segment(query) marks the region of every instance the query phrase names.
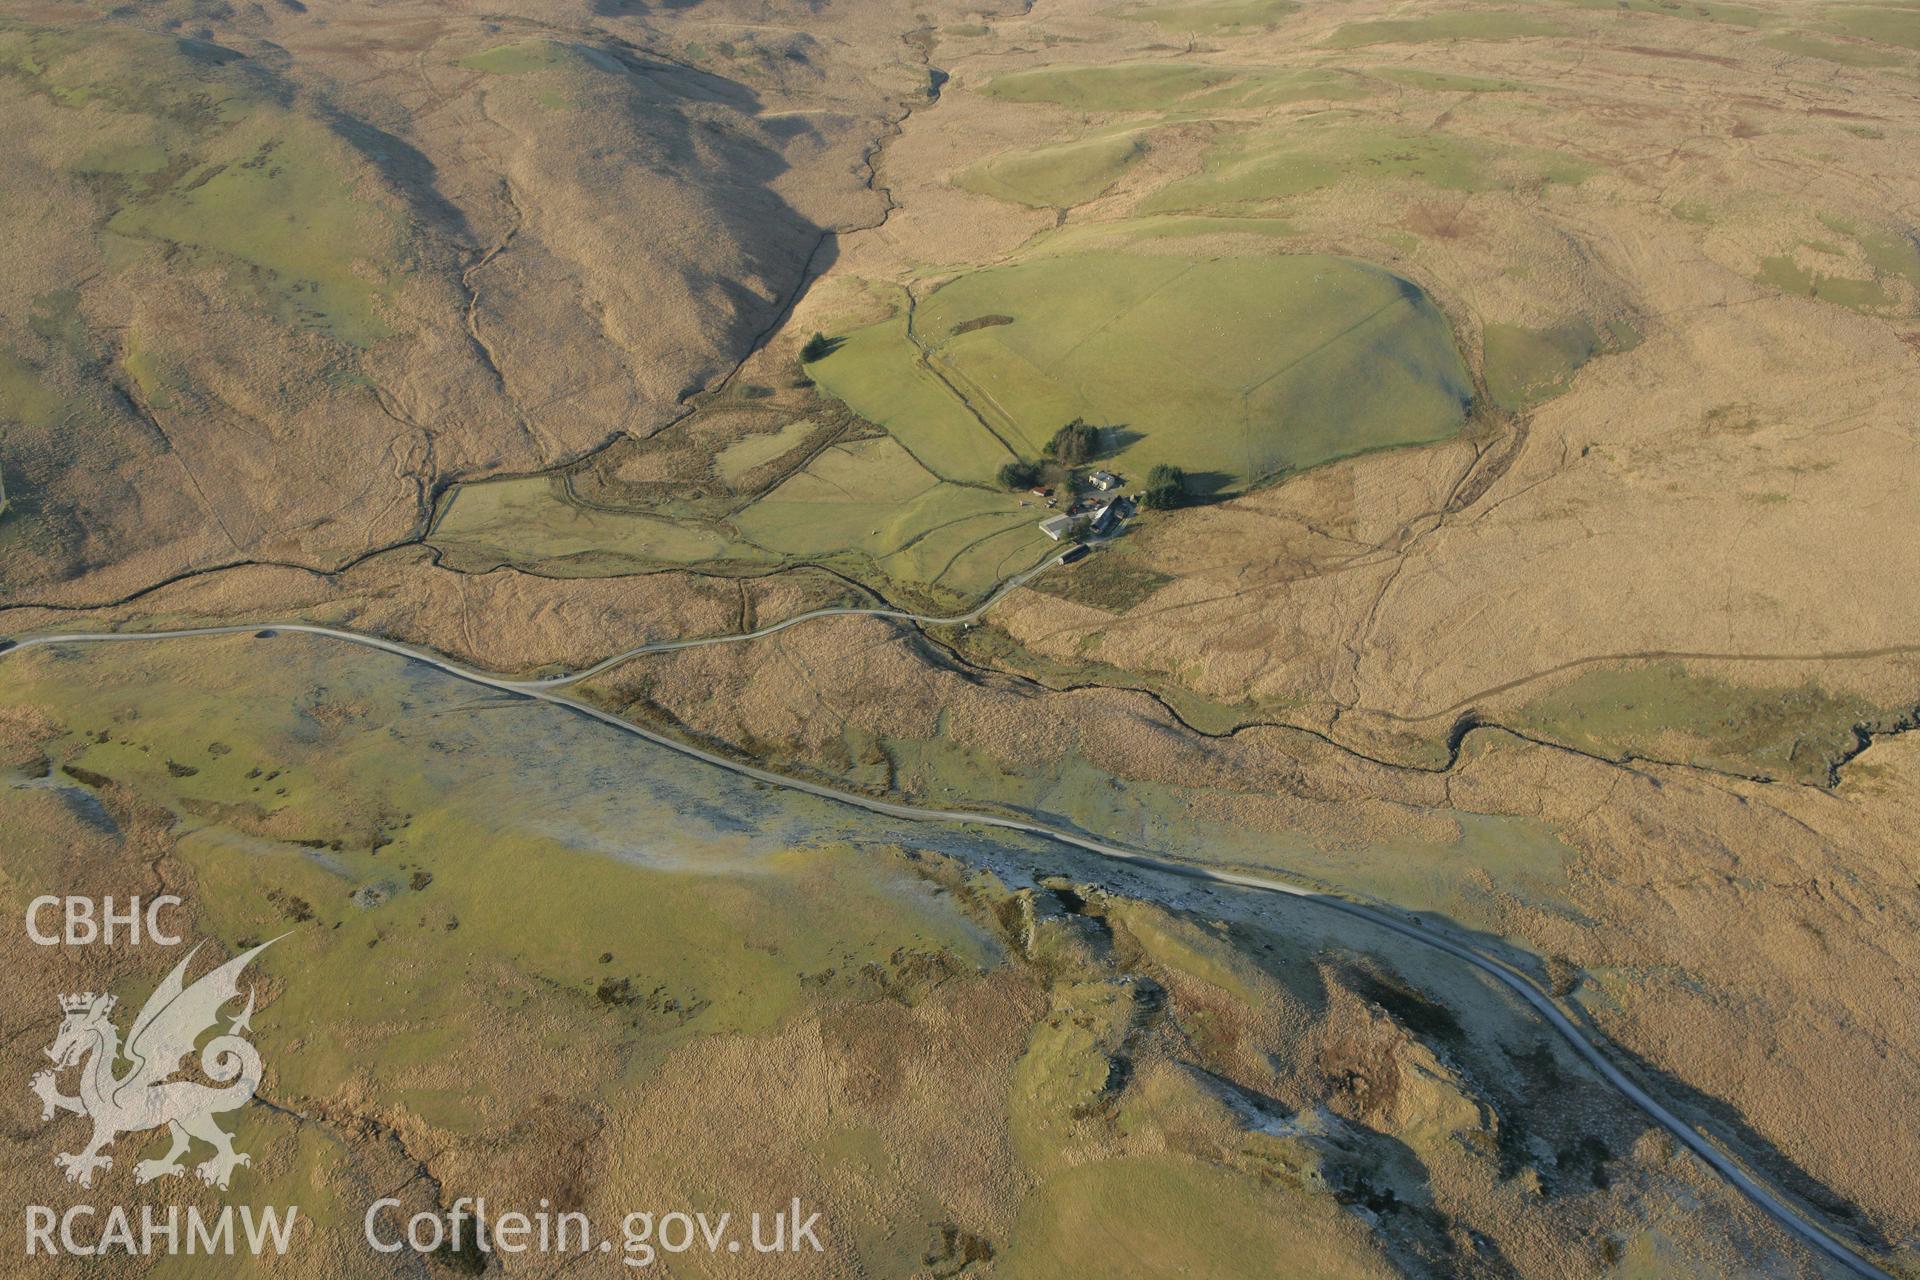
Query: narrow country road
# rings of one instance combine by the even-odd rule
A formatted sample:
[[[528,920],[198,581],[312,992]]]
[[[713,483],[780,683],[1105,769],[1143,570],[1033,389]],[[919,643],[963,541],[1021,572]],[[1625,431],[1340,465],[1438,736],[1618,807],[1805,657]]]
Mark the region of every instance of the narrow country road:
[[[581,670],[533,680],[500,682],[506,686],[521,690],[557,688],[583,681],[639,656],[707,646],[757,640],[804,622],[830,617],[865,616],[926,625],[964,625],[978,620],[995,604],[1045,570],[1061,563],[1062,557],[1055,554],[1027,571],[1005,579],[989,596],[969,612],[947,617],[924,615],[896,609],[852,606],[832,607],[804,612],[757,630],[723,636],[652,642],[624,650]]]
[[[470,669],[434,653],[389,640],[319,625],[271,622],[147,632],[49,634],[20,637],[0,650],[0,658],[34,647],[150,641],[245,634],[297,633],[334,639],[392,654],[481,686],[561,707],[662,747],[757,781],[907,821],[969,824],[1028,834],[1165,874],[1287,896],[1357,919],[1456,959],[1485,974],[1522,999],[1604,1081],[1685,1146],[1759,1209],[1816,1251],[1867,1280],[1896,1279],[1758,1179],[1708,1137],[1677,1116],[1617,1066],[1601,1046],[1607,1042],[1582,1028],[1536,980],[1502,959],[1439,933],[1416,917],[1346,899],[1284,878],[1216,869],[1113,844],[1042,823],[981,812],[939,809],[886,801],[791,777],[737,761],[654,731],[552,689],[583,679],[639,655],[759,638],[811,619],[835,616],[876,616],[928,624],[956,624],[974,621],[1002,597],[1059,560],[1055,557],[1008,581],[976,609],[952,618],[934,618],[893,610],[846,607],[811,611],[751,633],[640,645],[579,672],[535,680],[514,680]]]

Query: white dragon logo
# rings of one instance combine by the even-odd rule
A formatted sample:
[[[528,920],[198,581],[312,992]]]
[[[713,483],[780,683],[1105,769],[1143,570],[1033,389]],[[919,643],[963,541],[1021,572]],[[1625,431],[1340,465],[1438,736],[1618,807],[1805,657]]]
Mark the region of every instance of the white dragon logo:
[[[47,1054],[56,1067],[36,1073],[29,1087],[43,1101],[42,1122],[62,1111],[88,1116],[95,1122],[91,1140],[79,1154],[55,1154],[68,1180],[90,1188],[96,1170],[110,1170],[113,1160],[103,1152],[118,1136],[168,1126],[173,1145],[161,1160],[141,1160],[134,1168],[138,1183],[183,1173],[182,1161],[195,1137],[215,1147],[214,1155],[194,1168],[201,1181],[225,1190],[235,1167],[251,1163],[212,1118],[249,1102],[261,1079],[261,1057],[241,1034],[249,1030],[255,1002],[250,989],[244,1011],[200,1053],[200,1068],[216,1085],[173,1079],[205,1030],[216,1026],[221,1007],[239,996],[238,975],[271,941],[254,947],[186,986],[183,978],[197,946],[164,979],[137,1015],[123,1051],[111,1016],[117,998],[95,993],[60,998],[65,1020]],[[76,1097],[59,1093],[56,1074],[83,1063]],[[113,1070],[122,1057],[131,1065],[118,1077]]]

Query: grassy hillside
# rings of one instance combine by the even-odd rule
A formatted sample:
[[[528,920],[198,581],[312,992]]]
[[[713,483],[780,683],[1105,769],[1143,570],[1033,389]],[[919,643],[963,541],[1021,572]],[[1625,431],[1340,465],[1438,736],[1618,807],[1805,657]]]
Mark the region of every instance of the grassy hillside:
[[[577,485],[539,476],[461,485],[441,508],[431,536],[453,565],[478,571],[507,562],[567,576],[700,564],[748,573],[800,563],[826,565],[887,591],[942,604],[978,600],[1007,576],[1036,564],[1053,545],[1034,526],[1049,510],[997,485],[996,472],[1014,458],[1040,459],[1057,427],[1079,416],[1103,428],[1097,461],[1138,484],[1158,462],[1184,468],[1194,497],[1235,493],[1284,473],[1367,451],[1446,438],[1464,423],[1472,382],[1443,315],[1415,285],[1376,266],[1323,255],[1188,257],[1107,249],[1053,254],[961,275],[912,307],[901,293],[890,315],[850,331],[806,370],[859,432],[882,427],[887,437],[843,438],[822,449],[790,390],[768,405],[754,435],[726,428],[710,441],[698,423],[631,451],[659,454],[639,472],[667,467],[675,483],[619,487],[586,499]],[[687,494],[729,492],[736,496],[690,501]]]
[[[904,825],[721,774],[550,706],[493,698],[399,659],[319,639],[240,637],[9,657],[0,724],[0,813],[20,839],[0,900],[16,916],[42,883],[94,887],[157,874],[186,901],[176,922],[210,955],[276,939],[250,969],[264,1101],[229,1121],[251,1162],[225,1191],[186,1181],[135,1184],[128,1166],[162,1144],[122,1136],[107,1185],[130,1205],[295,1202],[303,1209],[292,1257],[306,1274],[394,1275],[364,1247],[358,1221],[376,1195],[400,1196],[407,1214],[481,1194],[498,1206],[556,1201],[611,1234],[637,1203],[744,1212],[800,1199],[821,1216],[819,1267],[834,1274],[1078,1276],[1250,1274],[1248,1259],[1285,1258],[1290,1277],[1478,1276],[1480,1256],[1548,1248],[1599,1268],[1608,1229],[1647,1203],[1685,1203],[1694,1228],[1661,1227],[1684,1260],[1740,1225],[1711,1193],[1637,1140],[1644,1126],[1526,1018],[1465,974],[1306,905],[1220,894],[1183,902],[1177,881],[1117,893],[1088,878],[1105,868],[958,827]],[[44,1028],[59,992],[110,987],[136,1009],[178,955],[150,947],[30,956],[17,935],[3,953],[22,975],[0,997],[12,1025]],[[28,1203],[66,1191],[44,1143],[73,1141],[86,1124],[69,1115],[0,1156],[0,1188]],[[153,1274],[257,1275],[242,1256],[158,1269]],[[23,1078],[43,1040],[38,1032],[14,1047]]]
[[[983,89],[990,96],[1014,102],[1045,102],[1087,111],[1147,112],[1183,109],[1259,107],[1320,98],[1336,99],[1366,96],[1371,90],[1357,78],[1337,70],[1191,65],[1160,62],[1125,62],[1094,66],[1068,64],[1011,72],[993,78]]]
[[[1140,131],[1128,131],[1115,134],[1105,134],[1059,145],[1010,152],[975,165],[958,175],[955,182],[969,190],[1037,207],[1070,207],[1094,198],[1113,185],[1142,154],[1146,144]]]
[[[1216,492],[1242,489],[1277,474],[1377,448],[1441,438],[1459,427],[1470,396],[1470,380],[1441,314],[1417,287],[1375,266],[1320,255],[1191,258],[1106,251],[1058,255],[967,274],[935,291],[915,314],[912,334],[950,399],[979,416],[942,413],[956,454],[970,438],[969,456],[990,459],[1003,449],[1038,458],[1055,428],[1077,416],[1108,428],[1104,463],[1137,479],[1158,462],[1178,464]],[[865,392],[870,361],[913,359],[917,353],[889,330],[866,330],[816,367],[821,382],[860,412],[890,429],[925,430],[925,419],[908,428],[898,408]],[[1012,320],[976,328],[966,323],[984,315]]]
[[[656,51],[646,33],[545,25],[532,13],[503,25],[448,9],[406,18],[348,10],[184,4],[99,10],[47,7],[0,19],[1,218],[17,254],[0,296],[0,413],[13,508],[0,536],[0,577],[28,598],[107,599],[198,569],[266,558],[321,568],[420,535],[444,478],[533,471],[567,462],[627,430],[653,429],[679,415],[685,395],[720,379],[774,319],[828,224],[862,221],[875,197],[854,170],[894,92],[919,93],[925,72],[883,61],[826,81],[840,48],[782,36],[753,63],[712,70]]]

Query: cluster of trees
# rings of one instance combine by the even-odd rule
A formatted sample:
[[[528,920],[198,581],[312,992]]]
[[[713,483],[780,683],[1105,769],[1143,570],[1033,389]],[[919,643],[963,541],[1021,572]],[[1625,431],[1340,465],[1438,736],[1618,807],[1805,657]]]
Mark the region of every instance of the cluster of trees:
[[[1030,488],[1038,484],[1041,478],[1041,469],[1038,463],[1021,459],[1015,459],[1002,465],[998,473],[999,484],[1009,489],[1021,489]]]
[[[1167,509],[1179,505],[1185,494],[1185,473],[1181,468],[1163,463],[1154,466],[1150,471],[1141,495],[1142,504],[1151,509]]]
[[[1083,418],[1076,418],[1055,432],[1049,441],[1047,448],[1049,455],[1062,466],[1073,467],[1087,462],[1096,452],[1099,441],[1099,429],[1089,424]]]
[[[800,358],[803,363],[811,363],[819,360],[832,353],[840,344],[839,340],[831,338],[816,330],[801,349]]]
[[[1047,451],[1052,461],[1067,469],[1083,464],[1095,454],[1100,430],[1077,417],[1059,429],[1049,440]],[[1141,504],[1152,509],[1169,509],[1182,504],[1186,491],[1186,474],[1182,468],[1162,463],[1150,469],[1140,496]],[[1016,458],[1004,464],[997,473],[1000,484],[1009,489],[1031,488],[1042,483],[1044,476],[1043,463]]]
[[[1068,469],[1084,464],[1092,458],[1098,449],[1100,430],[1079,417],[1058,429],[1049,440],[1046,449],[1046,459]],[[1045,475],[1043,462],[1017,459],[1003,465],[998,472],[999,483],[1010,489],[1030,488],[1043,482]]]

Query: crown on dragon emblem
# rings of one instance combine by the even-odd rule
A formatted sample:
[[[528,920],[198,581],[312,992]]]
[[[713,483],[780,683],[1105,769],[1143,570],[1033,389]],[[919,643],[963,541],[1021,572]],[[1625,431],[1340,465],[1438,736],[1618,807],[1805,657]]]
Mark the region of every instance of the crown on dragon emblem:
[[[90,1188],[96,1171],[112,1169],[112,1158],[103,1152],[121,1135],[168,1127],[173,1145],[160,1160],[142,1160],[134,1167],[137,1182],[183,1174],[182,1161],[195,1138],[214,1147],[214,1154],[194,1168],[203,1183],[227,1189],[234,1169],[250,1162],[212,1118],[251,1101],[261,1079],[261,1058],[247,1039],[255,999],[250,988],[244,1010],[204,1046],[198,1058],[202,1073],[215,1084],[176,1078],[203,1033],[217,1026],[222,1007],[240,996],[239,975],[274,939],[250,949],[187,985],[184,978],[197,946],[161,982],[135,1018],[124,1045],[111,1017],[118,1000],[112,994],[88,992],[59,997],[64,1021],[45,1055],[56,1065],[33,1076],[30,1087],[43,1103],[41,1121],[51,1121],[59,1111],[90,1117],[95,1124],[91,1139],[81,1152],[54,1156],[69,1180]],[[58,1074],[79,1067],[77,1094],[59,1092]]]

